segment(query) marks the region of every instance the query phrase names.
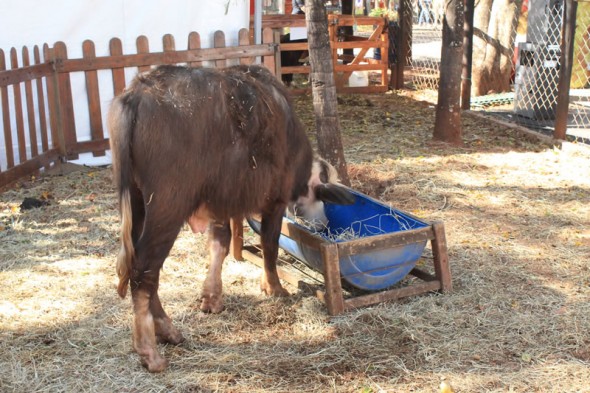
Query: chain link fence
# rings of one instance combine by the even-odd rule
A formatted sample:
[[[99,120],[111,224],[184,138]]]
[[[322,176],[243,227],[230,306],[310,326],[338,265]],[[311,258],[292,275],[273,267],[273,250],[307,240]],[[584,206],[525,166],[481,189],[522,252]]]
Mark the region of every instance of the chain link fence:
[[[471,109],[485,112],[545,134],[552,136],[555,122],[558,91],[563,21],[563,0],[530,0],[516,2],[513,9],[496,11],[492,5],[491,18],[504,18],[495,24],[501,31],[493,30],[491,21],[487,31],[482,31],[476,23],[474,37]],[[435,103],[438,96],[438,88],[442,39],[442,2],[438,0],[403,0],[407,11],[404,17],[412,19],[412,32],[409,37],[405,85],[418,91],[420,98]],[[573,63],[571,80],[567,130],[567,139],[590,143],[590,1],[578,1]],[[496,57],[497,64],[492,65],[487,72],[480,72],[491,55]]]
[[[442,41],[442,0],[437,0],[433,1],[427,0],[405,0],[407,12],[405,16],[411,18],[412,22],[412,33],[409,39],[410,41],[407,46],[409,48],[408,63],[410,69],[409,78],[409,84],[413,89],[419,90],[437,92],[439,84],[439,75]]]

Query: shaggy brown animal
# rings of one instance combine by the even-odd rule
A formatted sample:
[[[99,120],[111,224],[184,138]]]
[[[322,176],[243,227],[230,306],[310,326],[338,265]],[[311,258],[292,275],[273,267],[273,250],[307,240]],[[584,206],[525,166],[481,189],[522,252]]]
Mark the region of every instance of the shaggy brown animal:
[[[316,214],[321,200],[337,203],[351,203],[353,198],[346,188],[339,186],[333,168],[314,158],[310,143],[294,111],[286,89],[267,69],[256,66],[238,66],[221,70],[170,66],[163,66],[136,77],[126,91],[114,100],[108,116],[114,175],[118,188],[121,216],[121,249],[117,264],[119,279],[118,294],[124,297],[130,284],[134,311],[133,344],[143,364],[151,372],[164,371],[168,362],[157,352],[156,341],[178,344],[184,340],[163,309],[158,294],[159,272],[184,222],[188,222],[195,233],[209,230],[210,268],[203,287],[201,310],[209,312],[223,311],[221,291],[221,265],[228,252],[231,235],[230,218],[240,220],[252,214],[261,214],[261,239],[265,265],[260,288],[270,296],[288,296],[279,281],[276,268],[281,221],[288,204],[297,205],[297,213]]]

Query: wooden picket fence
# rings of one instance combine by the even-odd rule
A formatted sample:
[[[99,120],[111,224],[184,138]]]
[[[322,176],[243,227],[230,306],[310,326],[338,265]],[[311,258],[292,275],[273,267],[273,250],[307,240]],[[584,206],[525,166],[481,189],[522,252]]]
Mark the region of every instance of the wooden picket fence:
[[[35,46],[31,54],[28,48],[22,48],[22,64],[18,64],[17,49],[11,48],[8,60],[0,49],[0,97],[5,151],[1,161],[6,164],[0,167],[0,188],[62,160],[75,159],[82,153],[91,153],[96,156],[104,155],[109,144],[101,116],[107,109],[101,104],[98,71],[110,69],[112,77],[110,81],[115,96],[122,92],[126,85],[125,68],[136,68],[140,73],[153,66],[168,64],[186,64],[197,67],[204,62],[213,62],[215,67],[225,67],[229,61],[250,64],[258,57],[262,58],[262,63],[274,73],[276,72],[278,47],[273,41],[274,35],[271,29],[264,29],[262,45],[251,45],[248,28],[239,31],[238,46],[226,47],[224,32],[216,31],[212,48],[202,48],[199,34],[195,32],[189,33],[187,50],[177,50],[173,35],[163,35],[163,52],[150,52],[148,39],[143,35],[136,39],[137,54],[123,54],[121,39],[113,38],[109,43],[110,56],[96,57],[94,43],[88,40],[83,43],[83,58],[68,59],[66,44],[57,41],[52,48],[46,44],[41,48]],[[74,111],[74,98],[72,89],[71,74],[84,72],[89,116],[90,140],[80,141],[76,129],[76,119]]]

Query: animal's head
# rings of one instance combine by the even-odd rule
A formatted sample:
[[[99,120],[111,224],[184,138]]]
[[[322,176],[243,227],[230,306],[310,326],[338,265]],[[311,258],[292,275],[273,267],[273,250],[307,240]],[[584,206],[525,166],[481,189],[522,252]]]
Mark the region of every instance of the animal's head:
[[[310,179],[309,178],[307,194],[301,196],[293,203],[289,207],[289,213],[304,220],[305,224],[316,230],[320,230],[325,228],[328,220],[324,212],[324,202],[328,202],[333,204],[348,205],[353,204],[355,200],[355,196],[351,193],[349,189],[339,183],[337,172],[333,166],[321,158],[316,157],[313,161]]]

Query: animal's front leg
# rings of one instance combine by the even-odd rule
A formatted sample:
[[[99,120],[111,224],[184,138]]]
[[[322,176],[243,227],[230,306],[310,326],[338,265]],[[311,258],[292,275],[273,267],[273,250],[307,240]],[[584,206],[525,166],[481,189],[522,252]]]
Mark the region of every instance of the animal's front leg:
[[[210,259],[210,263],[206,279],[203,285],[202,298],[200,309],[205,312],[218,313],[222,312],[224,309],[222,294],[222,282],[221,275],[223,262],[228,253],[231,239],[231,232],[229,222],[211,222],[209,226],[209,236],[208,240]]]
[[[263,213],[261,223],[261,239],[263,252],[264,266],[263,274],[261,280],[261,290],[270,296],[289,296],[289,293],[282,286],[279,279],[276,266],[278,255],[278,245],[285,206],[278,203],[271,211]]]

